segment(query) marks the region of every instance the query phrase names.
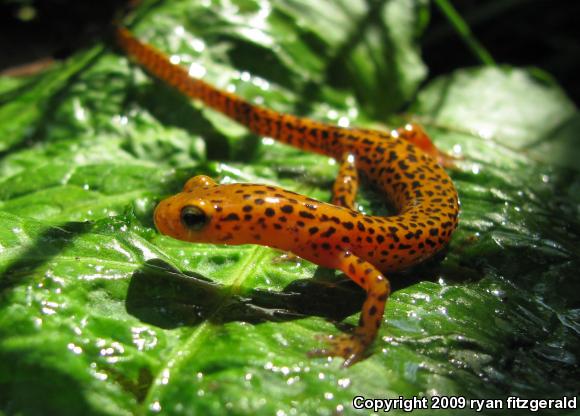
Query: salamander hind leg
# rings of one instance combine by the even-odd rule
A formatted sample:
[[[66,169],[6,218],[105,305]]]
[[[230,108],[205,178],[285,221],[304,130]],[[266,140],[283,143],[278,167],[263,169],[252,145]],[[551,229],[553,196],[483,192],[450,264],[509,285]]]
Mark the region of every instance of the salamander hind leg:
[[[333,194],[332,203],[346,208],[355,209],[355,202],[359,183],[358,174],[355,163],[356,163],[354,154],[349,153],[345,153],[342,158],[338,175],[333,186]]]
[[[390,285],[386,277],[381,274],[372,264],[348,252],[342,255],[339,268],[367,292],[367,296],[362,308],[359,323],[352,333],[338,336],[329,336],[327,339],[328,347],[311,351],[309,356],[339,356],[345,359],[343,366],[347,367],[365,358],[367,350],[375,339],[382,321],[386,301],[390,293]]]
[[[429,136],[422,127],[416,124],[406,124],[406,125],[395,130],[397,135],[402,139],[418,147],[436,160],[439,164],[445,168],[451,168],[455,167],[454,161],[459,158],[441,151],[435,146]]]

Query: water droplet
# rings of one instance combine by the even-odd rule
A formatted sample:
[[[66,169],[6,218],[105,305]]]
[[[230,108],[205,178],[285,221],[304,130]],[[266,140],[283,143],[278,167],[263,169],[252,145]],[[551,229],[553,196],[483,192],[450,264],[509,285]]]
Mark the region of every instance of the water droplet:
[[[166,368],[162,371],[160,383],[163,385],[167,385],[169,383],[170,373],[169,369],[167,368]]]
[[[193,39],[191,42],[191,46],[195,51],[199,53],[203,51],[205,48],[205,43],[200,39]]]
[[[74,345],[76,344],[70,343],[67,346],[68,349],[77,355],[82,353],[83,351],[81,347]]]
[[[350,125],[350,121],[347,117],[343,116],[341,117],[340,117],[337,123],[340,127],[347,127]]]
[[[329,110],[327,113],[327,117],[332,120],[334,120],[338,118],[338,114],[336,110]]]
[[[160,401],[156,401],[152,403],[149,408],[150,408],[151,411],[156,412],[160,412],[162,408],[159,402]]]
[[[207,71],[205,67],[199,63],[195,62],[190,65],[188,72],[190,76],[197,78],[201,78],[205,75]]]

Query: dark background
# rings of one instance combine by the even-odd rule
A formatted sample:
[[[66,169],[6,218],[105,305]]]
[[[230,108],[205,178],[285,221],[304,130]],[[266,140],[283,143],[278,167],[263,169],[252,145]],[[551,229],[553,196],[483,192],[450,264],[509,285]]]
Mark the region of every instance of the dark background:
[[[544,69],[555,77],[576,104],[580,103],[580,39],[577,34],[580,23],[580,1],[570,0],[454,0],[453,4],[466,21],[478,40],[483,44],[498,63],[520,66],[534,66]],[[0,72],[31,63],[48,58],[64,58],[78,49],[100,40],[107,34],[111,18],[136,0],[103,0],[96,2],[73,0],[0,0]],[[423,39],[423,54],[430,71],[431,77],[450,72],[454,69],[479,64],[477,59],[466,46],[436,6],[432,5],[431,21]]]

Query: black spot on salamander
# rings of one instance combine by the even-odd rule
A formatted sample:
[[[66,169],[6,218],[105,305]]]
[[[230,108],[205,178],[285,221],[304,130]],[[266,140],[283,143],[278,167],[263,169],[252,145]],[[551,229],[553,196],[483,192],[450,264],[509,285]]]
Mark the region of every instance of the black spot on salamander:
[[[297,226],[302,227],[306,226],[304,225],[306,224],[302,221],[298,221],[296,222]]]
[[[275,214],[275,210],[273,208],[269,207],[265,209],[265,215],[268,217],[273,217]]]
[[[364,232],[365,231],[365,227],[363,223],[359,221],[358,223],[357,221],[357,227],[359,230]]]
[[[246,205],[241,209],[245,212],[249,212],[254,208],[250,205]]]
[[[342,224],[344,228],[349,229],[347,230],[352,230],[354,228],[354,224],[351,222],[343,222]]]
[[[330,227],[325,232],[321,234],[321,236],[327,238],[329,237],[336,232],[336,229],[334,227]]]
[[[275,229],[279,230],[283,228],[282,227],[279,223],[274,223],[274,225],[273,225]]]
[[[321,245],[323,249],[328,250],[331,248],[330,244],[329,244],[325,242],[326,243],[322,243],[322,245]]]
[[[299,216],[303,218],[314,219],[315,217],[314,215],[308,212],[304,211],[300,211],[299,214]]]
[[[290,205],[285,205],[280,208],[280,210],[283,212],[289,214],[293,212],[293,207]]]
[[[342,242],[347,243],[351,242],[350,241],[350,238],[347,236],[343,236],[342,238]]]
[[[248,214],[245,214],[244,217],[244,221],[251,221],[252,219],[252,215]]]
[[[314,235],[317,231],[318,233],[319,228],[317,227],[311,227],[310,229],[309,227],[309,231],[308,229],[310,235]]]
[[[264,199],[258,198],[256,199],[255,199],[254,203],[257,205],[261,205],[265,203]]]
[[[231,213],[221,219],[224,221],[239,221],[240,219],[240,217],[235,213]]]

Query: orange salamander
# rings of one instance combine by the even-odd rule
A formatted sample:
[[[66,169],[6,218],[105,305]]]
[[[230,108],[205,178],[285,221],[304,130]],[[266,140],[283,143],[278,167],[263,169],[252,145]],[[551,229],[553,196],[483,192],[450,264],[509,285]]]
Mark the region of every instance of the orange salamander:
[[[224,244],[260,244],[286,251],[324,267],[340,270],[365,290],[367,295],[362,308],[359,323],[352,333],[329,337],[326,347],[310,352],[315,356],[341,356],[346,367],[362,359],[376,336],[382,321],[386,301],[390,293],[390,284],[384,274],[416,264],[432,256],[448,243],[458,221],[459,204],[456,190],[450,178],[436,160],[437,151],[423,131],[417,126],[411,125],[389,132],[339,127],[271,110],[251,103],[235,95],[218,89],[199,79],[192,78],[186,69],[171,63],[161,52],[137,39],[126,29],[120,27],[117,32],[118,43],[127,55],[152,74],[191,98],[197,99],[244,125],[255,134],[271,137],[304,150],[323,154],[341,161],[338,177],[334,185],[332,203],[325,203],[275,186],[241,183],[220,185],[207,176],[195,176],[186,183],[182,192],[159,202],[153,218],[160,233],[185,241]],[[375,188],[382,191],[397,211],[397,215],[385,217],[365,215],[354,209],[359,173],[364,174]]]

